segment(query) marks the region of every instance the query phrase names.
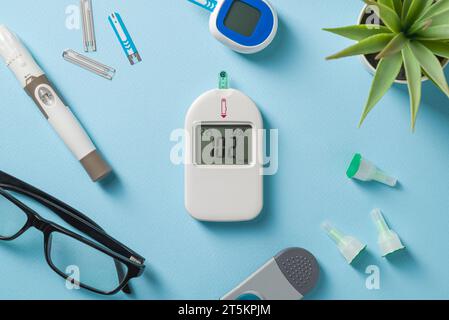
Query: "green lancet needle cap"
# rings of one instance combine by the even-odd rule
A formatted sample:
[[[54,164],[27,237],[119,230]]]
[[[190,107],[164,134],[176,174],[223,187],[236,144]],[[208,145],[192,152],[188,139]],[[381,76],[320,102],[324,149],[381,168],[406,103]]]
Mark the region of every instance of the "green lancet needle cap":
[[[219,89],[229,89],[229,79],[228,75],[226,71],[221,71],[219,75]]]
[[[347,171],[347,177],[351,179],[356,175],[360,167],[361,162],[362,158],[361,154],[357,153],[358,154],[355,154],[353,158]]]
[[[376,181],[387,185],[394,188],[397,184],[397,179],[391,176],[379,169],[371,162],[362,156],[361,154],[357,153],[353,158],[347,171],[347,177],[351,179],[356,179],[362,181]]]

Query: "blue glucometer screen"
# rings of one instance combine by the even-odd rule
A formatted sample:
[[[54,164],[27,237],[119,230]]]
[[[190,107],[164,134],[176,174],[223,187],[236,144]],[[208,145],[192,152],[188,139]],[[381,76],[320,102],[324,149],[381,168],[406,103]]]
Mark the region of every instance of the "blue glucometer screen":
[[[239,0],[235,0],[232,4],[224,21],[224,25],[228,28],[244,36],[249,37],[253,34],[256,28],[261,16],[261,12],[256,8],[251,6],[244,2]]]
[[[272,10],[264,0],[224,0],[222,7],[217,16],[216,26],[219,32],[229,39],[241,45],[250,47],[259,45],[268,39],[275,25],[275,17]]]

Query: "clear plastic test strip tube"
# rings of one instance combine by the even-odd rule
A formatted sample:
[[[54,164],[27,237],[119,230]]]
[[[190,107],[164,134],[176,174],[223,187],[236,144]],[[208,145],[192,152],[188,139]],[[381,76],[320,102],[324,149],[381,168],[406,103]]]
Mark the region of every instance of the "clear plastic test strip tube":
[[[70,49],[68,49],[63,52],[63,58],[67,61],[72,63],[78,66],[94,73],[100,76],[109,80],[112,80],[116,72],[114,68],[107,66],[99,62],[78,53]]]
[[[84,52],[94,52],[97,50],[96,45],[95,31],[94,24],[92,5],[92,0],[80,0],[80,7],[82,20],[83,34]]]

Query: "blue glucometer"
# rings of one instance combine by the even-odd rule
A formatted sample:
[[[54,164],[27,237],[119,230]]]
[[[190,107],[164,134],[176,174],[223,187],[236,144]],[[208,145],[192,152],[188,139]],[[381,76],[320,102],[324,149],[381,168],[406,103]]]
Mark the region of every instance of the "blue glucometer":
[[[235,51],[246,54],[256,53],[266,48],[272,42],[276,35],[278,27],[278,17],[276,11],[268,1],[264,0],[189,0],[212,12],[210,18],[210,31],[215,38]]]

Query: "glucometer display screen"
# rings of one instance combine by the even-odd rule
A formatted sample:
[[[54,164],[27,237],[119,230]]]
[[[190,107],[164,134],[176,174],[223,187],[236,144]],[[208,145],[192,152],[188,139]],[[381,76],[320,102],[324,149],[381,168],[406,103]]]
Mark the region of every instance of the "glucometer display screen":
[[[261,12],[257,9],[243,2],[244,1],[235,0],[232,5],[224,21],[224,25],[228,28],[244,36],[249,37],[253,34],[256,28],[261,16]]]
[[[201,124],[196,127],[195,134],[195,163],[198,165],[250,165],[252,161],[252,125],[219,125]]]

